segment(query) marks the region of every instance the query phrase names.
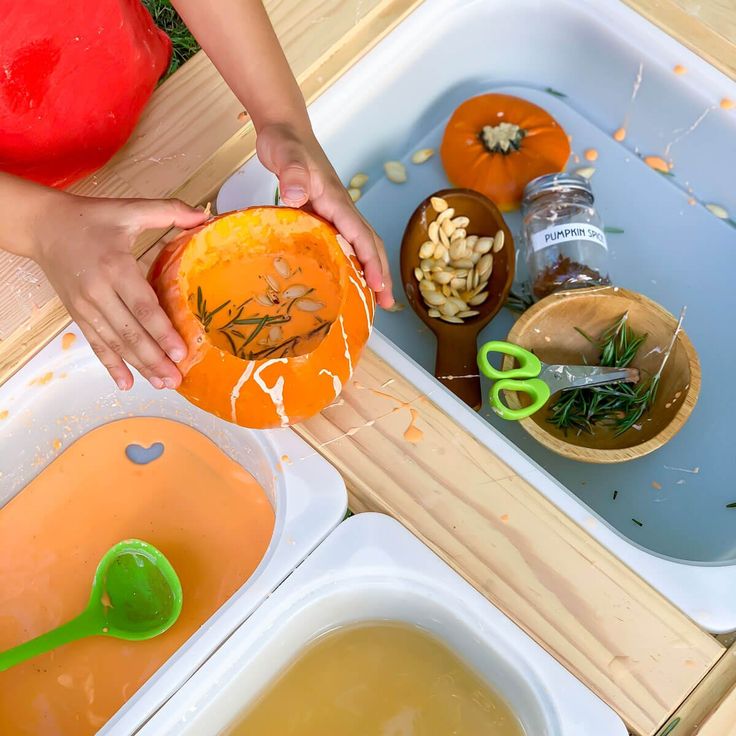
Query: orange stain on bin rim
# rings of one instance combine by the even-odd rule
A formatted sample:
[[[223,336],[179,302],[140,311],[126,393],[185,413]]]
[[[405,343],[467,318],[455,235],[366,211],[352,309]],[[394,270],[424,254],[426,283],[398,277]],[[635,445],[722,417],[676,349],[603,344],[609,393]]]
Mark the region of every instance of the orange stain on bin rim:
[[[621,142],[625,140],[627,133],[626,127],[621,127],[613,133],[613,137],[616,141]]]
[[[72,346],[76,340],[76,335],[73,333],[65,333],[61,339],[61,344],[62,350],[67,350],[72,347]]]
[[[585,159],[592,162],[598,160],[599,154],[597,150],[593,148],[589,148],[584,153]]]
[[[670,164],[661,157],[651,155],[653,156],[646,156],[643,161],[651,168],[657,171],[664,173],[669,173],[672,167]]]
[[[0,420],[3,420],[7,418],[9,414],[9,411],[7,410],[4,410],[0,411]]]
[[[53,372],[47,372],[41,376],[34,379],[30,381],[29,385],[46,385],[52,380],[54,376]]]
[[[103,425],[74,442],[0,511],[0,652],[55,627],[77,615],[86,605],[96,565],[107,549],[124,538],[140,538],[155,545],[167,556],[182,582],[184,603],[180,619],[168,632],[147,642],[128,642],[99,636],[73,643],[0,673],[0,733],[4,736],[92,736],[211,615],[245,583],[262,559],[273,533],[274,513],[265,493],[253,477],[204,436],[184,424],[159,418],[130,418]],[[142,466],[126,458],[125,447],[134,443],[145,449],[158,442],[165,444],[163,454]]]

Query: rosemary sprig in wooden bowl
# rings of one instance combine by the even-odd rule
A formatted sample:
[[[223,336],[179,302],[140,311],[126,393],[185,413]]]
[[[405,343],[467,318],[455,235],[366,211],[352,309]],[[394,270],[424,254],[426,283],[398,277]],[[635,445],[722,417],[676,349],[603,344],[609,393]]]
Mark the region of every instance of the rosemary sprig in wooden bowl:
[[[562,393],[557,401],[551,406],[548,422],[565,431],[571,430],[593,434],[596,426],[611,429],[617,437],[636,425],[655,401],[660,373],[636,385],[621,383],[588,388],[574,389]],[[586,339],[600,350],[599,366],[626,368],[632,363],[647,335],[637,335],[628,325],[628,311],[620,317],[596,340],[578,328],[574,328]]]

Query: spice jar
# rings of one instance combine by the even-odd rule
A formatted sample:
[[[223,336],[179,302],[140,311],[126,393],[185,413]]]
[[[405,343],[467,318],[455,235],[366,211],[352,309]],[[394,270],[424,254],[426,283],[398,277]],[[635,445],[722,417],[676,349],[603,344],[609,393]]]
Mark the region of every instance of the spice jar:
[[[525,188],[522,205],[523,223],[523,245],[535,299],[540,299],[557,290],[610,284],[608,268],[608,249],[602,223],[594,206],[594,197],[589,181],[578,175],[562,173],[541,176],[529,182]]]

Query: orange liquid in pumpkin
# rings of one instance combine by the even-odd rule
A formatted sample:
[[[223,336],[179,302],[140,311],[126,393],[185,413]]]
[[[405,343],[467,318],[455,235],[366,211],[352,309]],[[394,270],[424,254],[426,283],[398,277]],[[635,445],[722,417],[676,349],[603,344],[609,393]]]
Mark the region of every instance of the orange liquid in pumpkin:
[[[0,511],[0,651],[52,629],[77,615],[86,606],[96,565],[109,546],[132,536],[153,543],[168,557],[182,582],[184,603],[180,618],[168,632],[147,642],[131,642],[97,637],[75,642],[0,673],[0,733],[4,736],[82,736],[95,733],[192,634],[250,577],[268,547],[274,527],[274,514],[266,494],[253,477],[200,433],[180,423],[158,418],[134,418],[117,421],[93,430],[73,444]],[[126,448],[136,446],[138,463],[126,457]],[[155,443],[163,444],[163,453],[155,459]]]
[[[191,282],[190,307],[205,325],[210,343],[243,359],[265,359],[297,356],[311,352],[320,343],[339,311],[340,290],[334,274],[323,264],[306,254],[297,258],[292,254],[251,254],[235,260],[225,260],[193,276]]]

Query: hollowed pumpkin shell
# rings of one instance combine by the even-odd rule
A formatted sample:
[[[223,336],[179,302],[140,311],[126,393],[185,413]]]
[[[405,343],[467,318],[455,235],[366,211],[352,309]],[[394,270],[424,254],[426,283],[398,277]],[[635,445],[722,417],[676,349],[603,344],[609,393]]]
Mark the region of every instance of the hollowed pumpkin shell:
[[[375,309],[374,295],[366,284],[359,264],[351,248],[329,223],[304,211],[282,207],[258,207],[224,215],[180,236],[165,247],[152,266],[149,278],[163,308],[187,344],[189,354],[178,366],[184,378],[178,391],[195,405],[226,420],[251,428],[262,429],[294,424],[313,416],[334,401],[350,378],[371,331]],[[235,264],[246,255],[287,254],[297,266],[306,250],[336,276],[337,293],[314,295],[321,299],[338,301],[337,314],[317,346],[308,353],[296,356],[260,359],[242,359],[214,344],[192,305],[196,302],[195,275],[231,260]],[[245,300],[253,294],[238,294],[236,298]]]

